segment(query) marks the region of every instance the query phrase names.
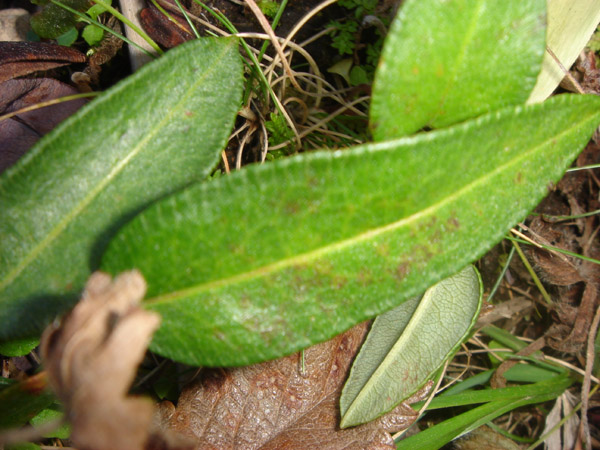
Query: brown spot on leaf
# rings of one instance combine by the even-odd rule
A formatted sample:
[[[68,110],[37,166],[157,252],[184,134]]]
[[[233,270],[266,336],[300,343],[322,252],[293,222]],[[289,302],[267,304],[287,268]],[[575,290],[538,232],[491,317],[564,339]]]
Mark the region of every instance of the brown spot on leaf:
[[[452,216],[447,219],[446,223],[450,231],[455,231],[459,229],[460,229],[460,221],[456,218],[454,214]]]
[[[520,171],[519,171],[514,178],[514,182],[517,184],[521,184],[523,180],[522,172]]]
[[[398,282],[402,282],[406,277],[410,271],[410,264],[407,262],[402,262],[396,267],[395,276],[395,277]]]

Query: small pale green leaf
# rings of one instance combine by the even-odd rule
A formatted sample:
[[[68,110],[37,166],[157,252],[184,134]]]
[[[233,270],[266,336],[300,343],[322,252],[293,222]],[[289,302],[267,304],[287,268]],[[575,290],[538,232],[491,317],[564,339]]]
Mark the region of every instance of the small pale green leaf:
[[[377,317],[353,365],[340,399],[341,429],[368,422],[389,411],[420,389],[455,351],[473,327],[481,307],[482,289],[481,279],[473,266],[468,266],[459,273],[438,283],[427,290],[422,298],[416,297]]]
[[[548,18],[547,45],[562,64],[563,69],[550,53],[546,52],[542,65],[542,70],[528,100],[529,103],[540,102],[547,98],[556,88],[565,75],[563,68],[570,68],[589,40],[600,22],[600,2],[596,0],[548,0]]]
[[[98,26],[90,24],[90,25],[85,26],[82,32],[82,36],[85,41],[91,46],[97,45],[102,39],[104,35],[104,30]]]
[[[375,140],[384,140],[414,133],[423,127],[440,128],[506,106],[524,103],[535,84],[541,65],[545,40],[545,14],[546,0],[446,0],[405,0],[387,36],[373,87],[371,110],[371,121]]]
[[[243,365],[280,356],[334,336],[361,321],[392,308],[477,259],[494,245],[546,195],[549,183],[556,182],[587,141],[600,120],[600,98],[565,95],[539,105],[512,107],[448,129],[396,140],[364,145],[344,151],[317,152],[248,168],[207,183],[195,185],[148,208],[120,230],[103,257],[103,268],[114,273],[137,266],[148,281],[147,307],[162,314],[162,325],[153,338],[152,350],[180,361],[207,366]]]
[[[0,341],[35,335],[47,323],[73,303],[90,272],[96,268],[105,245],[112,233],[125,221],[156,199],[206,177],[218,159],[234,121],[242,91],[242,66],[235,39],[207,38],[190,42],[178,47],[104,93],[39,141],[17,164],[0,176],[0,329]]]

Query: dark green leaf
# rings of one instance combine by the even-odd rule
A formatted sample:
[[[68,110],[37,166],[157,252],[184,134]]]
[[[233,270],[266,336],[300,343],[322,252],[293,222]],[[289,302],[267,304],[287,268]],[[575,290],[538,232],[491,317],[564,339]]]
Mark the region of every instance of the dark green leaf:
[[[535,84],[544,53],[546,0],[523,1],[519,0],[405,0],[387,36],[374,83],[371,116],[375,140],[383,140],[411,134],[425,127],[443,127],[504,106],[524,103]]]
[[[41,373],[25,380],[14,384],[0,391],[0,430],[13,428],[23,426],[41,411],[57,400],[47,385],[47,381],[45,374]]]
[[[121,230],[103,258],[103,267],[114,273],[137,266],[149,282],[147,307],[160,312],[164,320],[150,348],[175,359],[199,365],[240,365],[280,356],[336,335],[356,323],[396,306],[484,254],[547,193],[547,186],[558,179],[600,122],[600,99],[589,96],[562,96],[540,105],[513,107],[449,129],[392,141],[361,146],[347,151],[319,152],[246,169],[206,184],[196,185],[147,209]]]
[[[34,15],[30,21],[32,29],[38,36],[43,38],[54,39],[68,32],[77,22],[76,18],[72,13],[57,5],[53,4],[49,4],[44,7],[42,11]],[[63,2],[68,6],[79,11],[83,11],[89,7],[91,3],[90,0],[67,0]]]
[[[26,156],[0,177],[0,341],[35,334],[49,321],[73,303],[91,270],[95,269],[108,238],[121,224],[154,200],[206,177],[217,159],[230,131],[241,96],[243,76],[236,40],[208,38],[187,43],[171,51],[164,57],[146,66],[89,104],[40,141]]]
[[[70,29],[63,34],[57,37],[56,40],[59,45],[65,46],[67,47],[72,45],[77,39],[78,35],[78,31],[75,27],[71,27]]]

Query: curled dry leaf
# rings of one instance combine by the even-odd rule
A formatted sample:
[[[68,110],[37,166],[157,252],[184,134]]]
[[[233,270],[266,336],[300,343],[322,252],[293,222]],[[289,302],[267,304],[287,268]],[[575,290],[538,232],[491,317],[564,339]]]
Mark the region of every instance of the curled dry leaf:
[[[194,38],[191,30],[186,22],[185,18],[175,12],[171,12],[171,17],[178,23],[175,23],[168,18],[157,8],[152,3],[148,7],[143,9],[140,13],[140,19],[143,28],[153,40],[165,48],[172,48],[184,42]]]
[[[551,292],[556,300],[554,311],[555,324],[550,327],[546,335],[549,346],[561,352],[574,353],[582,352],[585,348],[592,319],[600,301],[600,266],[592,262],[554,252],[531,247],[528,253],[539,276],[553,287]],[[596,259],[600,259],[600,246],[597,238],[598,224],[598,215],[583,215],[585,212],[597,210],[600,206],[597,200],[599,194],[596,175],[590,170],[567,173],[558,185],[556,190],[537,208],[545,216],[534,218],[529,225],[529,233],[541,243]],[[591,142],[577,160],[577,165],[581,166],[596,163],[600,154],[600,149],[597,144]],[[574,218],[566,220],[565,216]]]
[[[195,439],[197,449],[310,449],[396,449],[390,433],[406,428],[416,419],[416,412],[407,404],[402,404],[394,410],[370,423],[353,428],[341,430],[339,426],[339,398],[349,367],[365,336],[367,324],[363,323],[327,342],[308,348],[304,353],[304,369],[302,367],[300,354],[242,368],[204,370],[198,379],[186,388],[180,397],[177,409],[171,420],[172,428]]]
[[[85,55],[77,50],[67,47],[53,44],[37,42],[0,42],[0,82],[26,75],[34,72],[58,67],[72,63],[82,63],[86,61]]]
[[[128,389],[135,376],[137,365],[141,362],[153,332],[159,326],[160,318],[157,314],[142,310],[138,305],[147,289],[142,275],[135,271],[122,274],[113,281],[105,273],[95,272],[88,281],[82,299],[58,327],[50,326],[44,333],[41,344],[41,350],[50,383],[65,406],[67,415],[72,425],[71,439],[79,450],[97,449],[128,450],[144,449],[151,431],[153,408],[151,400],[127,396]]]
[[[21,113],[7,119],[0,121],[0,173],[13,164],[43,135],[47,133],[85,104],[86,100],[81,98]],[[0,83],[0,115],[12,113],[26,107],[32,106],[42,102],[69,95],[78,94],[77,90],[66,84],[50,78],[40,78],[36,79],[20,79],[10,80]]]

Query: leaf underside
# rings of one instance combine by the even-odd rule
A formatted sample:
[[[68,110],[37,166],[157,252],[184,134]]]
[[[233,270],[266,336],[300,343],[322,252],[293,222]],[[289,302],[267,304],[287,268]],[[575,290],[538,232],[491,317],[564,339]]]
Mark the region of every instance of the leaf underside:
[[[427,290],[423,296],[410,299],[399,306],[377,317],[374,322],[365,342],[356,358],[340,398],[341,428],[368,422],[388,411],[417,391],[445,362],[455,351],[469,332],[477,319],[482,300],[482,287],[479,275],[473,266],[468,266],[459,273],[438,283]]]
[[[349,151],[317,152],[262,166],[251,166],[228,177],[189,188],[150,207],[123,228],[113,240],[103,258],[102,268],[114,273],[137,266],[149,282],[147,307],[160,312],[164,320],[150,348],[176,360],[207,366],[242,365],[281,356],[334,336],[359,322],[398,305],[481,256],[545,196],[548,184],[557,180],[588,139],[600,119],[597,97],[561,96],[540,105],[512,107],[454,127],[417,136],[357,147]]]
[[[38,334],[45,324],[73,304],[89,273],[98,266],[100,256],[109,238],[119,226],[151,202],[205,177],[217,161],[232,126],[241,95],[243,76],[236,40],[207,38],[182,45],[115,86],[85,107],[44,138],[12,168],[0,176],[0,341]]]

